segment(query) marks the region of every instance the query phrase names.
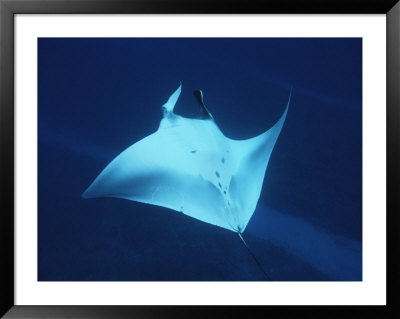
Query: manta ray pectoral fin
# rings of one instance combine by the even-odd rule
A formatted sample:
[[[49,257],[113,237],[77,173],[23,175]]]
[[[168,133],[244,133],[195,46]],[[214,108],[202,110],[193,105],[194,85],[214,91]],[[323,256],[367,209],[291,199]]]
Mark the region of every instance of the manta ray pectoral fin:
[[[239,141],[231,141],[234,145],[233,149],[237,158],[240,159],[240,164],[230,183],[230,196],[236,199],[236,203],[241,213],[241,217],[242,223],[241,228],[241,232],[243,232],[255,209],[260,195],[265,173],[272,151],[279,136],[286,118],[291,98],[291,92],[284,112],[274,126],[267,131],[253,138]]]
[[[203,92],[200,90],[196,90],[193,92],[200,106],[199,114],[199,118],[202,119],[213,119],[212,115],[211,114],[207,109],[204,103],[203,98]]]
[[[169,98],[167,102],[162,106],[163,115],[164,117],[172,113],[173,113],[174,108],[177,101],[180,95],[182,86],[182,83],[180,83],[180,85],[176,90]]]

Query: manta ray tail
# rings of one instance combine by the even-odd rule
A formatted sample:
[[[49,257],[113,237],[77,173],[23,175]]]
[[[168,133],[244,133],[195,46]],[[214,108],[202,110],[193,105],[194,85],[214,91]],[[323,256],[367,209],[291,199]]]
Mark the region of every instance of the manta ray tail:
[[[239,237],[251,255],[260,269],[263,273],[267,280],[271,281],[272,280],[271,278],[266,272],[260,263],[255,255],[249,247],[243,237],[240,231],[237,232],[237,233]]]

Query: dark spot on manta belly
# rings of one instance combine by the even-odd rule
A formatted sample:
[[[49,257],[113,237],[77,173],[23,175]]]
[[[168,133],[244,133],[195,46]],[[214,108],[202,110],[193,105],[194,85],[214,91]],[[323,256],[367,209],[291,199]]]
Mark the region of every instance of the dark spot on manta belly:
[[[215,171],[215,173],[218,179],[219,177],[220,179],[220,175],[218,171]]]
[[[219,186],[222,190],[222,186],[221,183],[218,183]]]
[[[193,154],[197,152],[197,150],[192,150],[191,153]]]
[[[225,163],[225,160],[223,156],[221,159],[222,164],[223,163]]]
[[[224,194],[226,194],[226,190],[224,190]]]

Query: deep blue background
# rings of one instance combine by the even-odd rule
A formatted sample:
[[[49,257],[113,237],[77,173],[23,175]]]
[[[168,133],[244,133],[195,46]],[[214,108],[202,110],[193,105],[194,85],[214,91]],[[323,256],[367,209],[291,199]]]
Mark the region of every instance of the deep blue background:
[[[168,209],[114,198],[81,199],[81,194],[108,163],[124,149],[157,130],[161,116],[161,106],[182,80],[183,90],[175,110],[180,115],[194,117],[199,109],[192,93],[194,89],[203,89],[206,104],[224,134],[235,139],[250,138],[267,130],[278,120],[286,105],[290,89],[293,84],[292,100],[286,122],[271,157],[258,206],[244,234],[245,238],[265,270],[273,280],[362,280],[362,198],[362,39],[130,39],[60,39],[40,38],[38,51],[39,97],[38,101],[39,129],[38,279],[46,281],[161,280],[264,280],[263,274],[235,233],[191,218]]]

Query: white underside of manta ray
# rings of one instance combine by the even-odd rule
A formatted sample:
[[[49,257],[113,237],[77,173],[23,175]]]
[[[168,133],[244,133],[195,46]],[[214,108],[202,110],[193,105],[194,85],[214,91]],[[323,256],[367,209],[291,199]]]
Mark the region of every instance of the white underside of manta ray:
[[[260,195],[264,177],[271,153],[284,124],[290,101],[290,96],[284,113],[272,128],[260,135],[246,140],[234,140],[224,136],[203,103],[203,95],[201,91],[194,91],[200,105],[200,119],[185,118],[173,113],[174,107],[181,92],[181,84],[162,107],[163,117],[157,131],[129,147],[112,160],[83,194],[83,198],[102,197],[114,197],[166,207],[205,222],[239,233],[244,231],[256,207]]]

